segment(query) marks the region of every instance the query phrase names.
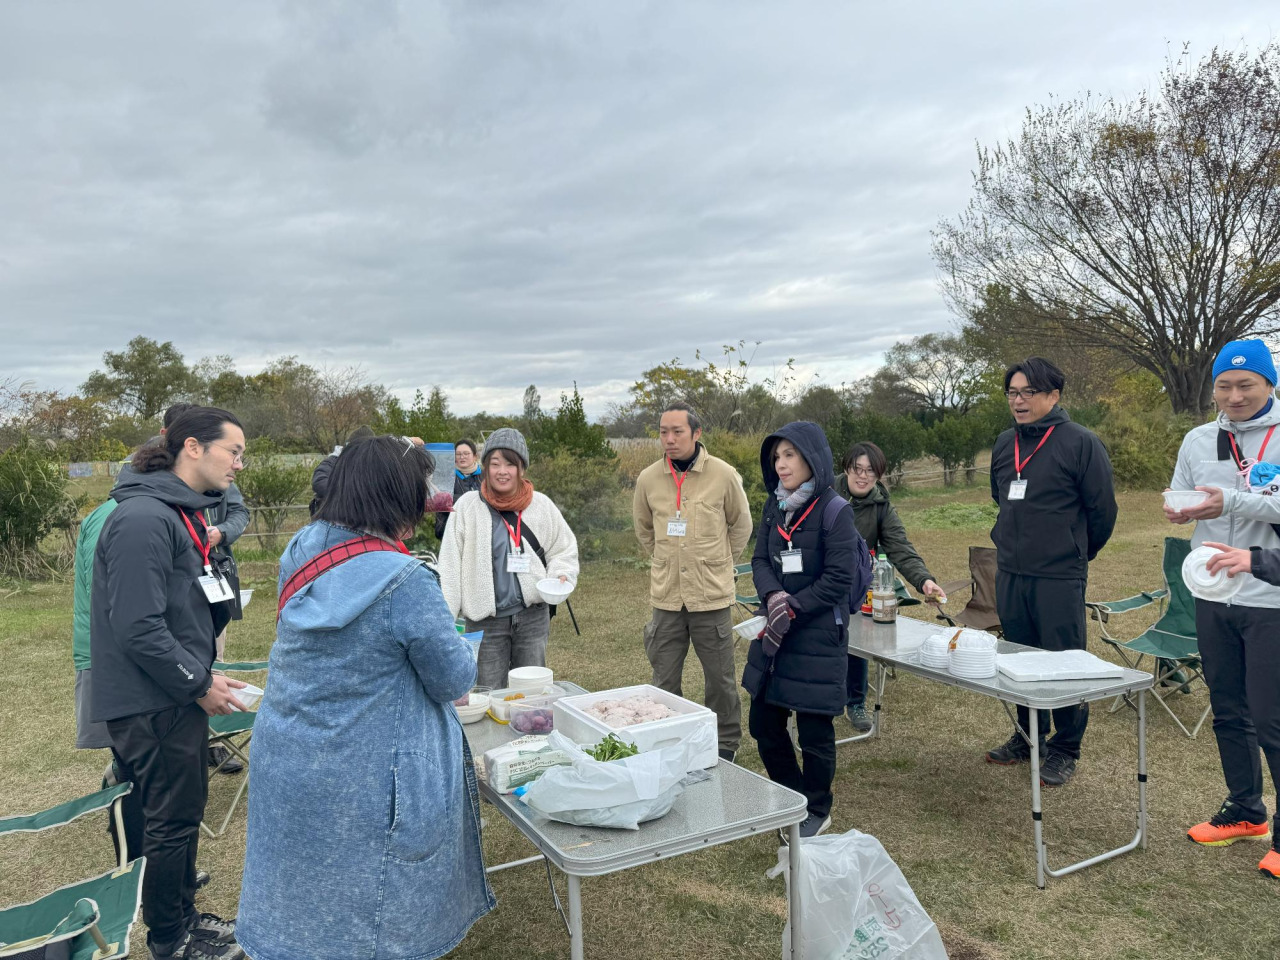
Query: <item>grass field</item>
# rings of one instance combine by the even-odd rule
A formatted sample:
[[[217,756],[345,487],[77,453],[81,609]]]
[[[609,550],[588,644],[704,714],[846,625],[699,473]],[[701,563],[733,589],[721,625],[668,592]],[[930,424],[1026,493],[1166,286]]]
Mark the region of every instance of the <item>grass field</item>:
[[[1149,709],[1150,848],[1035,889],[1027,768],[997,768],[982,762],[981,751],[1006,739],[1009,724],[996,701],[904,676],[888,684],[884,735],[877,741],[840,747],[833,830],[856,828],[875,834],[897,861],[957,958],[1274,958],[1280,955],[1280,886],[1257,873],[1262,844],[1203,850],[1185,840],[1184,829],[1215,811],[1225,793],[1211,732],[1188,741],[1154,705]],[[773,839],[761,836],[583,883],[588,955],[632,960],[681,957],[764,958],[778,956],[785,906],[783,882],[763,876],[777,858]],[[96,788],[107,754],[73,750],[70,587],[40,583],[0,593],[0,655],[5,683],[0,705],[0,813],[27,812]],[[1134,828],[1134,715],[1127,709],[1111,715],[1095,704],[1077,778],[1065,790],[1047,792],[1044,803],[1051,865],[1078,859],[1128,840]],[[648,616],[646,574],[632,562],[587,565],[574,603],[584,635],[575,637],[566,616],[555,619],[549,661],[558,674],[593,690],[648,679],[640,632]],[[551,905],[544,870],[532,865],[494,875],[499,908],[475,926],[456,957],[537,960],[568,956],[567,936]],[[100,819],[58,833],[0,839],[0,903],[18,902],[108,864],[112,853]],[[917,491],[899,501],[906,527],[939,581],[965,576],[967,546],[988,543],[983,487],[953,492]],[[1118,533],[1091,569],[1090,598],[1118,598],[1159,584],[1162,539],[1168,532],[1155,494],[1124,494]],[[200,906],[228,916],[236,912],[246,822],[242,812],[222,839],[202,842],[200,863],[214,875]],[[231,656],[265,659],[273,636],[274,589],[261,590],[230,637]],[[530,855],[528,844],[490,808],[484,846],[490,863]],[[210,807],[222,811],[236,786],[236,777],[217,777],[212,785]],[[246,575],[259,588],[273,583],[272,564],[265,558],[246,563]],[[1203,710],[1207,696],[1202,688],[1174,705],[1185,720]],[[691,656],[685,694],[699,699],[702,679]],[[739,762],[762,769],[748,738]],[[341,882],[340,878],[300,878],[300,883]],[[1095,634],[1090,648],[1107,657]]]

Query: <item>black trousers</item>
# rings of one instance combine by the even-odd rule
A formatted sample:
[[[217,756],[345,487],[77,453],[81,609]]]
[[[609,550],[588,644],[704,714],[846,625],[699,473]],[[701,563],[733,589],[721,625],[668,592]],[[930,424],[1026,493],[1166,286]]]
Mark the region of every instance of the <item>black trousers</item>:
[[[758,750],[769,777],[774,782],[805,795],[808,812],[824,819],[830,812],[834,798],[831,789],[836,767],[835,733],[832,716],[797,711],[795,715],[803,766],[798,761],[787,728],[791,710],[766,703],[762,698],[752,698],[749,712],[749,731],[757,743]]]
[[[1280,611],[1269,608],[1257,608],[1196,600],[1196,621],[1199,649],[1210,694],[1214,731],[1230,799],[1255,823],[1266,822],[1267,810],[1262,798],[1263,783],[1260,751],[1265,754],[1274,782],[1280,786],[1280,632]],[[1276,826],[1280,829],[1280,797],[1277,798]]]
[[[147,864],[142,893],[143,917],[150,930],[149,943],[170,944],[181,936],[194,913],[195,877],[200,825],[207,801],[208,779],[207,755],[208,717],[196,703],[151,713],[107,721],[113,754],[123,777],[133,781],[135,802],[124,804],[125,834],[130,843],[130,856],[146,855]],[[132,844],[140,836],[140,849]]]
[[[1086,649],[1085,579],[1057,579],[1021,576],[998,571],[996,583],[997,610],[1006,640],[1051,651]],[[1040,745],[1078,759],[1089,713],[1088,704],[1051,710],[1054,737],[1046,743],[1050,728],[1050,711],[1038,711]],[[1019,723],[1029,734],[1029,710],[1019,705],[1017,712]]]
[[[846,682],[847,706],[864,706],[866,698],[868,679],[868,662],[860,657],[849,655]]]

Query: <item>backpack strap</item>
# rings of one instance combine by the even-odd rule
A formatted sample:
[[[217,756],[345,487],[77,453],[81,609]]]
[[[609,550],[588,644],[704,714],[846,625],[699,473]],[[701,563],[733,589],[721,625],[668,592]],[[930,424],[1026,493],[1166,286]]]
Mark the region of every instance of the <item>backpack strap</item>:
[[[277,610],[277,620],[279,620],[284,606],[302,587],[313,581],[326,572],[358,556],[373,552],[401,552],[399,548],[376,537],[366,535],[346,541],[328,549],[310,559],[293,573],[281,589]]]
[[[824,506],[822,517],[822,528],[824,532],[828,532],[833,528],[836,518],[843,508],[847,507],[852,511],[852,505],[841,496],[837,495],[831,498]]]

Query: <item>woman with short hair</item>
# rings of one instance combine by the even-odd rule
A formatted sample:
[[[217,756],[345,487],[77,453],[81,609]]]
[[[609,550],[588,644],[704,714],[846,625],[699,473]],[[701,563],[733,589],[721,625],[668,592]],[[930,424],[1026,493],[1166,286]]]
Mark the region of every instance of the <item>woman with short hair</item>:
[[[478,683],[495,688],[506,687],[509,669],[522,666],[545,666],[551,612],[536,588],[539,580],[550,577],[575,586],[579,570],[576,538],[553,501],[535,490],[525,475],[530,462],[526,439],[514,428],[502,428],[489,435],[484,446],[480,490],[464,494],[455,503],[440,549],[439,567],[444,595],[452,613],[464,615],[468,632],[484,631],[479,654]]]
[[[269,688],[255,720],[249,797],[248,832],[237,934],[252,960],[308,960],[319,957],[435,958],[453,951],[473,923],[497,905],[485,875],[480,840],[479,800],[472,757],[452,703],[475,683],[474,649],[457,632],[434,573],[404,551],[403,542],[422,518],[433,464],[431,456],[402,438],[383,436],[351,444],[337,460],[315,520],[296,534],[281,557],[280,582],[283,599],[270,660]],[[314,576],[320,558],[350,557]]]
[[[929,600],[943,598],[943,592],[908,538],[904,527],[892,503],[883,479],[887,469],[887,458],[876,444],[866,441],[852,444],[841,464],[842,474],[836,478],[835,490],[853,505],[855,526],[871,551],[886,555],[901,576]],[[866,659],[850,655],[848,659],[846,717],[857,731],[870,731],[872,724],[865,708],[868,668]]]

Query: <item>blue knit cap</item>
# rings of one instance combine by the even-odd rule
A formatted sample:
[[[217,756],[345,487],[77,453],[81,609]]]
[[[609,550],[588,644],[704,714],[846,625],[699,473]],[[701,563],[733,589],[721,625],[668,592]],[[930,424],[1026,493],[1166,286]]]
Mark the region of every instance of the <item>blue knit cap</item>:
[[[1270,350],[1262,339],[1246,339],[1231,342],[1225,345],[1214,362],[1212,376],[1215,379],[1224,372],[1235,371],[1250,371],[1262,376],[1273,386],[1277,383],[1276,368]]]

